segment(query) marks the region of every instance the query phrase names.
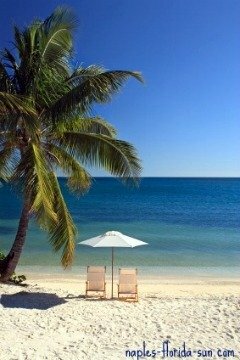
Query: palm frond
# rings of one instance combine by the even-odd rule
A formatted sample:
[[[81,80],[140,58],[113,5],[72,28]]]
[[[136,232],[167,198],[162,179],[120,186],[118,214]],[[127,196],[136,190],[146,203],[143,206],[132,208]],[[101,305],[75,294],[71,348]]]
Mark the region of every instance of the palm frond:
[[[63,197],[61,191],[56,175],[52,172],[50,174],[51,185],[53,189],[55,195],[55,199],[54,203],[55,205],[55,209],[58,219],[57,223],[54,225],[50,231],[50,242],[54,250],[58,251],[62,248],[62,256],[61,260],[62,264],[65,268],[71,265],[73,260],[74,255],[75,243],[75,239],[77,231],[67,207]]]
[[[67,92],[69,91],[70,87],[65,81],[65,79],[68,74],[63,71],[64,70],[60,71],[53,66],[45,66],[41,65],[39,72],[36,77],[35,82],[35,98],[37,103],[37,107],[42,113],[45,108],[48,108]],[[48,122],[52,120],[46,117],[43,119]]]
[[[33,204],[32,209],[39,223],[44,226],[46,218],[52,221],[57,221],[57,216],[53,209],[54,200],[54,194],[49,179],[49,171],[51,168],[46,161],[45,155],[39,146],[32,144],[32,152],[34,167],[34,175],[36,182],[37,187],[36,188],[36,195]]]
[[[10,94],[6,92],[0,92],[0,115],[8,115],[11,111],[11,114],[15,114],[18,113],[22,114],[35,115],[35,110],[34,110],[26,97],[20,95]]]
[[[69,117],[61,119],[57,119],[49,130],[49,133],[53,132],[54,133],[62,133],[67,131],[80,132],[85,132],[105,135],[114,138],[116,135],[116,129],[109,123],[100,117],[81,117],[75,116],[70,118]]]
[[[109,123],[100,117],[88,117],[86,118],[76,119],[74,125],[70,131],[78,132],[84,132],[98,134],[105,135],[112,138],[116,137],[117,132],[115,128]],[[65,130],[68,131],[68,129]]]
[[[1,61],[0,62],[0,91],[3,92],[11,92],[12,88],[12,82],[10,77],[5,68],[5,67]]]
[[[45,155],[39,146],[31,142],[28,147],[21,156],[21,160],[15,170],[11,180],[14,183],[22,190],[31,203],[31,210],[41,227],[48,229],[50,223],[56,223],[57,217],[53,209],[54,203],[54,195],[49,178],[49,171],[51,170],[51,166],[47,163]]]
[[[30,115],[27,114],[22,117],[22,121],[25,133],[28,138],[35,141],[38,141],[40,137],[40,128],[41,130],[40,124],[40,120],[38,116]]]
[[[92,71],[90,71],[90,75],[84,74],[84,76],[79,75],[78,80],[79,84],[75,86],[50,107],[46,114],[49,115],[55,120],[60,114],[65,114],[70,113],[74,110],[78,109],[81,113],[85,113],[89,111],[90,107],[93,103],[105,103],[111,100],[113,94],[117,92],[129,77],[133,77],[139,81],[143,81],[141,76],[138,72],[115,70],[117,71],[105,71],[101,68],[98,68],[98,74],[92,75]],[[74,78],[74,82],[78,81],[76,75]],[[95,66],[94,72],[97,71]]]
[[[101,74],[106,71],[106,69],[100,66],[96,65],[91,65],[85,68],[81,66],[75,69],[74,70],[71,75],[71,77],[70,75],[66,81],[70,84],[70,85],[75,86],[79,85],[84,81],[90,77],[94,77]]]
[[[58,7],[52,14],[52,15],[45,20],[41,26],[41,33],[40,50],[41,58],[44,63],[58,65],[58,64],[62,65],[65,57],[70,55],[72,48],[72,39],[73,31],[75,30],[77,21],[75,15],[69,8],[65,7]]]
[[[5,144],[3,145],[5,146],[1,146],[0,155],[0,180],[8,181],[8,180],[12,175],[15,167],[16,167],[18,160],[19,162],[19,157],[15,149],[11,145]]]
[[[80,159],[82,163],[87,165],[101,167],[113,175],[120,177],[124,181],[137,182],[141,171],[140,161],[133,146],[125,141],[117,140],[103,135],[97,134],[83,133],[65,132],[59,140],[59,146],[65,147],[68,152]]]
[[[74,192],[78,195],[80,195],[88,191],[91,185],[91,177],[89,174],[72,155],[68,154],[64,149],[51,143],[45,144],[46,150],[47,155],[48,154],[49,158],[52,162],[56,164],[56,166],[63,170],[64,173],[68,176],[68,180],[67,184],[70,190]]]
[[[18,67],[17,61],[14,55],[6,48],[2,51],[1,55],[3,56],[1,56],[7,63],[6,62],[5,67],[8,67],[15,71],[19,68]]]
[[[8,60],[11,64],[11,68],[14,69],[15,90],[18,93],[26,95],[33,95],[33,91],[35,88],[36,75],[39,71],[40,65],[39,42],[40,37],[39,33],[40,21],[34,21],[31,25],[27,27],[22,31],[18,28],[14,26],[14,36],[15,40],[14,44],[17,50],[18,54],[19,64],[14,63],[13,58],[11,61],[11,54],[7,54],[7,50],[5,50],[5,58],[6,60],[8,55]]]
[[[14,26],[14,37],[15,41],[14,44],[16,48],[17,49],[19,54],[19,58],[22,58],[24,56],[25,48],[25,43],[23,34],[21,30],[16,26]]]
[[[100,75],[106,75],[110,74],[111,77],[112,75],[112,80],[115,81],[114,76],[117,76],[117,80],[119,80],[119,75],[121,75],[126,78],[120,80],[125,80],[130,76],[135,77],[138,81],[143,82],[143,79],[140,73],[135,71],[127,71],[119,70],[111,71],[107,71],[104,67],[96,65],[91,65],[85,68],[83,67],[76,68],[71,75],[67,80],[67,82],[74,86],[79,85],[85,81],[86,79],[93,78]],[[122,85],[121,83],[120,86]]]

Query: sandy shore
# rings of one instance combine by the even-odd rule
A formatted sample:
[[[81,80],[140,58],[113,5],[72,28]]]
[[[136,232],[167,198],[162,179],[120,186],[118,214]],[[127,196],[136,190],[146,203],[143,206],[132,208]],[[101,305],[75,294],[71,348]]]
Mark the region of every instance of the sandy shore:
[[[0,309],[1,315],[0,338],[1,360],[19,360],[23,359],[40,360],[44,359],[57,360],[106,360],[137,359],[137,356],[130,357],[125,355],[140,355],[144,353],[143,344],[144,340],[146,345],[145,352],[149,349],[148,357],[138,357],[138,359],[152,359],[156,350],[155,358],[162,358],[164,354],[156,351],[163,351],[163,342],[169,340],[169,350],[182,348],[184,341],[190,352],[188,358],[204,358],[233,359],[232,349],[236,359],[240,359],[240,280],[229,280],[186,278],[149,278],[139,279],[140,303],[129,303],[112,300],[101,301],[84,299],[84,278],[80,277],[68,278],[59,276],[45,277],[34,275],[27,281],[28,287],[0,285],[1,302]],[[165,358],[179,358],[178,353],[171,357],[171,352]],[[213,352],[205,356],[204,349]],[[224,349],[229,350],[228,355],[223,353]]]

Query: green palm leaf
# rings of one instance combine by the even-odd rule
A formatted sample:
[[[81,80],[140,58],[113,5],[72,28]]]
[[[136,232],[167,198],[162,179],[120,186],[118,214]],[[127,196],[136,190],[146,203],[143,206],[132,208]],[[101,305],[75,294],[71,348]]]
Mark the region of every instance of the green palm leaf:
[[[86,192],[90,188],[91,184],[91,177],[89,173],[83,168],[77,160],[66,151],[62,148],[53,144],[49,143],[44,146],[46,146],[46,150],[50,160],[54,163],[56,167],[62,169],[64,173],[68,176],[68,180],[67,184],[71,191],[75,192],[76,194],[80,195]]]
[[[29,114],[25,115],[21,118],[22,126],[24,129],[26,137],[31,139],[32,140],[36,141],[35,142],[39,141],[41,133],[40,124],[40,120],[38,116],[28,115]]]
[[[50,242],[56,252],[63,248],[61,261],[63,266],[67,267],[71,265],[73,261],[75,245],[75,239],[77,231],[70,214],[68,210],[61,192],[58,181],[55,174],[50,172],[51,185],[55,195],[55,199],[54,201],[55,207],[55,211],[58,217],[58,221],[50,230]]]
[[[19,158],[17,154],[14,150],[14,146],[13,148],[10,144],[3,144],[6,146],[0,146],[0,180],[4,180],[7,181],[12,175],[15,167]]]
[[[41,227],[48,229],[50,223],[58,221],[53,208],[54,202],[54,195],[49,178],[49,171],[51,170],[51,166],[47,163],[45,154],[43,152],[40,146],[33,143],[31,143],[22,155],[21,160],[16,168],[11,180],[11,181],[19,186],[31,204],[31,211],[36,218]]]
[[[80,158],[82,163],[92,166],[102,167],[113,175],[121,177],[125,181],[131,181],[136,182],[139,177],[141,170],[141,168],[138,157],[134,148],[132,145],[124,141],[118,140],[103,135],[97,134],[83,133],[65,132],[58,141],[60,145],[65,147],[72,155]]]
[[[111,100],[112,95],[118,91],[126,80],[130,77],[133,77],[138,80],[142,82],[142,78],[139,72],[123,71],[118,70],[116,71],[105,71],[101,68],[98,68],[98,73],[95,75],[89,75],[79,76],[78,80],[79,84],[75,86],[51,106],[47,112],[47,115],[51,116],[54,119],[58,118],[59,113],[64,114],[70,113],[77,108],[82,113],[89,111],[90,107],[93,103],[105,103]],[[77,78],[75,75],[74,82],[76,82]]]
[[[41,26],[41,40],[40,44],[41,48],[41,58],[44,63],[50,64],[54,64],[54,66],[62,65],[64,63],[64,59],[71,54],[72,46],[72,34],[76,27],[77,21],[75,16],[72,11],[68,8],[58,7],[51,16],[46,19]]]
[[[8,115],[11,111],[11,114],[20,114],[35,115],[36,113],[35,111],[29,103],[27,103],[27,98],[20,95],[10,94],[6,92],[0,92],[0,115]]]
[[[35,196],[32,207],[32,210],[41,225],[46,226],[45,220],[49,220],[55,222],[57,221],[57,216],[53,208],[54,200],[54,193],[49,180],[49,171],[51,168],[47,163],[45,155],[40,147],[32,143],[32,159],[34,166],[33,180],[35,183]]]
[[[82,118],[75,116],[76,117],[69,118],[57,119],[54,123],[54,127],[53,125],[52,131],[58,133],[62,133],[67,131],[80,132],[86,132],[100,134],[105,135],[111,137],[115,137],[116,135],[116,129],[110,124],[106,121],[100,117],[92,117]]]

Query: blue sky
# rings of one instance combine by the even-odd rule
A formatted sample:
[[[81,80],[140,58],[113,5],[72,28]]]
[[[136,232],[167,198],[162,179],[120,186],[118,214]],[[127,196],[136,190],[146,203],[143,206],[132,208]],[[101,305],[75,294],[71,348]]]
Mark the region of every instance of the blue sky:
[[[0,47],[10,46],[12,24],[26,25],[34,18],[46,18],[57,5],[65,4],[73,7],[79,19],[79,28],[75,35],[76,59],[84,65],[96,64],[103,65],[109,69],[128,69],[141,71],[145,80],[144,86],[131,79],[110,104],[96,107],[95,113],[103,116],[117,127],[121,139],[128,140],[136,146],[143,162],[143,176],[240,176],[240,95],[240,4],[239,0],[83,0],[70,0],[63,2],[52,0],[32,1],[0,0]],[[105,173],[93,170],[93,175],[102,175]]]

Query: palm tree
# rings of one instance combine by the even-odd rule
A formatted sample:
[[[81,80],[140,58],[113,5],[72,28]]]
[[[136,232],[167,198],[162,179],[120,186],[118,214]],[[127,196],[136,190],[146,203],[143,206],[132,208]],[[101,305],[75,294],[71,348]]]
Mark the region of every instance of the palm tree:
[[[86,165],[101,167],[124,181],[137,181],[141,170],[140,162],[133,146],[127,142],[117,139],[115,129],[100,117],[92,116],[91,108],[94,103],[104,103],[109,101],[129,77],[142,81],[141,75],[137,72],[125,71],[107,71],[101,67],[93,65],[86,68],[81,67],[73,68],[72,47],[73,33],[76,26],[76,18],[70,9],[61,7],[56,9],[45,21],[35,21],[22,31],[18,28],[14,27],[14,51],[4,49],[0,60],[0,179],[11,183],[21,192],[23,201],[22,210],[15,239],[7,257],[0,262],[0,280],[5,281],[12,275],[18,263],[23,247],[30,217],[35,218],[39,225],[49,233],[49,241],[55,251],[62,250],[61,262],[65,268],[73,262],[76,229],[61,192],[56,173],[60,168],[68,178],[67,184],[71,191],[81,194],[88,190],[91,184],[91,175],[85,170]]]

